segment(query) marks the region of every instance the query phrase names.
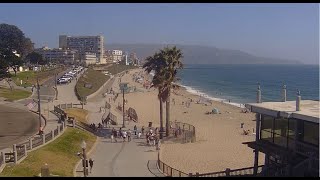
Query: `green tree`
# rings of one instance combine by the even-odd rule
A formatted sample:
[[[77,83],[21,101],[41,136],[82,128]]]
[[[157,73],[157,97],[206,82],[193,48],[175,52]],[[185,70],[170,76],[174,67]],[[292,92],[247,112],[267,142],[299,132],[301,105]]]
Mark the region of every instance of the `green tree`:
[[[26,60],[30,62],[31,64],[44,65],[47,63],[47,60],[44,59],[41,54],[40,54],[36,52],[33,52],[31,53],[26,56]]]
[[[32,50],[33,50],[33,44],[30,39],[25,37],[23,32],[17,27],[15,25],[3,24],[0,24],[0,61],[5,61],[0,63],[0,64],[5,65],[7,65],[7,67],[3,67],[1,68],[9,69],[10,66],[14,71],[16,76],[17,68],[23,64],[22,57],[25,57],[26,54]]]

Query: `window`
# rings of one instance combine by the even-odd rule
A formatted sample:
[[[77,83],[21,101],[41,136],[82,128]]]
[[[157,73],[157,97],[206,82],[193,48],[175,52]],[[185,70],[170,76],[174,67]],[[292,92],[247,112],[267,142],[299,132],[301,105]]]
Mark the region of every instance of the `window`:
[[[273,128],[274,118],[270,116],[264,115],[262,115],[261,124],[261,133],[260,135],[261,139],[266,140],[272,142],[273,142]]]
[[[319,126],[318,124],[305,121],[303,123],[304,128],[303,129],[304,135],[303,137],[303,141],[311,144],[316,145],[318,146],[319,144]]]
[[[288,119],[286,118],[275,118],[275,124],[273,133],[274,135],[274,143],[280,146],[287,147],[287,139],[288,123]]]

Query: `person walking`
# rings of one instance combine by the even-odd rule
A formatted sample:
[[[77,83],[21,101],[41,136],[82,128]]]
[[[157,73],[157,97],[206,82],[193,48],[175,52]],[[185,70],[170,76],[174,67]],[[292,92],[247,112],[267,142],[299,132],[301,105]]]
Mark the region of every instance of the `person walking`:
[[[134,128],[134,132],[136,136],[137,134],[137,126],[135,124]]]
[[[94,160],[91,158],[89,159],[90,171],[91,174],[92,170]]]
[[[128,138],[128,142],[132,141],[131,140],[131,135],[132,133],[130,129],[129,129],[127,133]]]
[[[141,131],[142,135],[144,135],[144,129],[145,131],[144,126],[142,126]]]
[[[125,131],[124,130],[122,134],[123,140],[124,143],[127,135],[127,132]]]

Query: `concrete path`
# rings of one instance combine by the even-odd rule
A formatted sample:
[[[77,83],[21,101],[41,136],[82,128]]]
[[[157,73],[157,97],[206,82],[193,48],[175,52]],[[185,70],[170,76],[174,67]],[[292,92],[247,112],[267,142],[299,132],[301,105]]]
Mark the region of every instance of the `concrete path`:
[[[93,168],[91,173],[89,173],[89,177],[102,177],[100,176],[109,177],[148,177],[163,176],[157,168],[156,162],[157,162],[157,152],[155,146],[147,146],[145,138],[138,139],[133,136],[131,142],[124,142],[119,138],[117,143],[111,143],[110,135],[113,127],[118,130],[122,125],[122,114],[118,112],[114,114],[116,115],[120,125],[115,126],[111,125],[111,127],[100,130],[100,136],[99,141],[91,153],[87,155],[88,158],[92,158],[94,162]],[[88,122],[97,124],[100,122],[104,112],[100,112],[100,107],[104,107],[107,98],[103,98],[101,94],[97,94],[96,96],[89,99],[84,107],[86,109],[90,112],[88,118]],[[112,86],[113,88],[117,89],[117,77],[114,78],[103,88],[102,92],[104,92]],[[81,162],[76,169],[76,176],[83,176],[83,168]],[[126,128],[122,128],[125,130],[131,129],[133,132],[133,128],[136,123],[132,122],[126,124]]]

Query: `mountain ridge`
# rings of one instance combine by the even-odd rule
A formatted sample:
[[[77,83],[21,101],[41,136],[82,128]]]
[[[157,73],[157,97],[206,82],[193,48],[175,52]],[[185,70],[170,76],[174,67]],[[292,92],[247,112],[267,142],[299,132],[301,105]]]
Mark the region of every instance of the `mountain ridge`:
[[[211,46],[197,45],[165,44],[159,44],[137,43],[132,44],[118,43],[114,43],[110,44],[106,44],[105,47],[107,50],[118,49],[125,51],[131,52],[135,52],[140,59],[144,59],[148,56],[153,55],[157,51],[162,48],[166,46],[174,46],[174,45],[178,48],[182,50],[184,56],[183,61],[186,64],[303,64],[302,62],[295,60],[291,60],[279,58],[262,57],[253,55],[244,51],[228,49],[224,49]]]

